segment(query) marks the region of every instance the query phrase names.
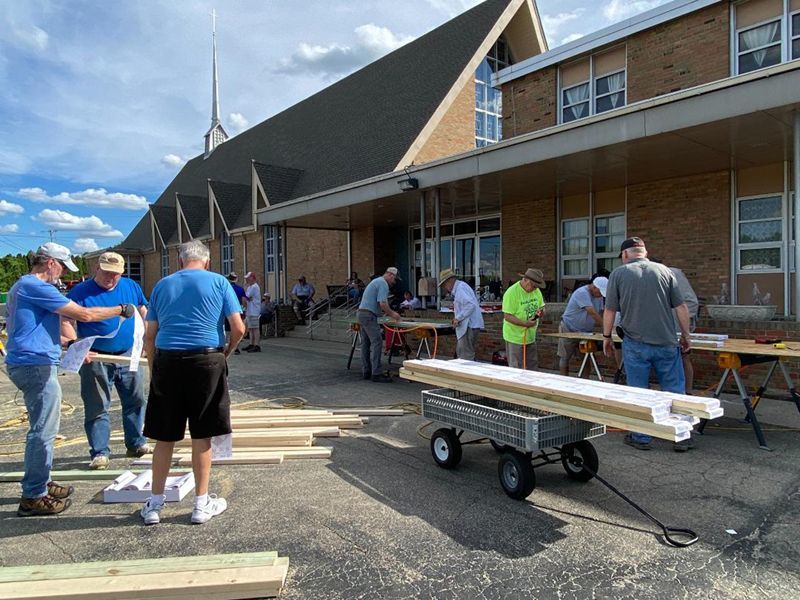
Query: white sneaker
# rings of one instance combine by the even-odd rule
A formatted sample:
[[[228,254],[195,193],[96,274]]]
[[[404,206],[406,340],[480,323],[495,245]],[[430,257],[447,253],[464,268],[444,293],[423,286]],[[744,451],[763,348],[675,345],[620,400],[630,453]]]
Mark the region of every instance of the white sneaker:
[[[208,501],[204,506],[200,507],[195,506],[192,513],[191,520],[192,524],[202,524],[207,522],[213,517],[218,515],[225,511],[227,507],[226,499],[217,497],[215,494],[209,494]]]
[[[104,470],[108,468],[109,464],[109,457],[105,455],[99,454],[94,457],[91,460],[88,468],[92,470]]]
[[[152,525],[160,523],[160,512],[164,505],[163,503],[155,503],[151,496],[146,502],[139,513],[143,519],[145,525]]]

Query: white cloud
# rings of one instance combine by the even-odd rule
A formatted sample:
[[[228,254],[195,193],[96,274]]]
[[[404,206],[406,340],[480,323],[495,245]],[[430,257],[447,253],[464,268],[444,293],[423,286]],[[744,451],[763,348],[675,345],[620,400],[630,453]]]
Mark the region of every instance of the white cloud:
[[[249,124],[249,122],[246,117],[242,114],[237,112],[229,113],[228,120],[229,125],[235,130],[241,131],[247,128]]]
[[[77,238],[73,245],[73,250],[78,253],[83,253],[95,251],[99,249],[99,247],[94,238]]]
[[[100,237],[123,237],[122,233],[103,221],[99,218],[93,215],[88,217],[80,217],[61,210],[46,209],[41,211],[38,215],[31,218],[42,223],[50,229],[58,231],[72,231],[91,234]]]
[[[615,22],[628,18],[636,14],[649,10],[666,2],[668,0],[611,0],[603,8],[603,15],[608,21]]]
[[[573,33],[566,36],[561,40],[561,44],[566,44],[581,38],[584,37],[584,34],[578,33]]]
[[[551,37],[555,37],[557,33],[563,25],[579,18],[584,13],[584,9],[580,8],[573,11],[559,13],[555,15],[543,15],[541,18],[543,26],[547,35]]]
[[[6,225],[0,225],[0,234],[7,233],[15,233],[19,231],[19,226],[16,224],[10,224]]]
[[[23,174],[29,171],[32,165],[32,161],[23,155],[8,149],[0,148],[0,173],[5,174]]]
[[[287,59],[282,60],[276,72],[287,74],[296,74],[321,73],[329,75],[336,75],[349,72],[382,56],[413,40],[413,36],[398,36],[387,28],[370,23],[357,27],[354,31],[356,38],[354,45],[342,45],[334,43],[326,46],[301,43],[296,51]]]
[[[166,155],[161,158],[161,162],[165,167],[170,168],[177,168],[183,166],[187,161],[187,160],[178,155],[170,153]]]
[[[3,200],[0,199],[0,216],[4,216],[8,214],[21,214],[24,212],[24,208],[20,205]]]
[[[20,189],[17,194],[20,197],[33,202],[41,203],[92,206],[130,210],[146,210],[148,201],[142,196],[133,194],[115,193],[109,193],[105,188],[89,188],[83,191],[70,193],[62,192],[55,196],[48,195],[46,191],[37,187]]]
[[[18,39],[25,45],[35,50],[42,51],[47,49],[49,41],[49,36],[47,32],[35,25],[31,25],[27,27],[16,29],[15,33]]]

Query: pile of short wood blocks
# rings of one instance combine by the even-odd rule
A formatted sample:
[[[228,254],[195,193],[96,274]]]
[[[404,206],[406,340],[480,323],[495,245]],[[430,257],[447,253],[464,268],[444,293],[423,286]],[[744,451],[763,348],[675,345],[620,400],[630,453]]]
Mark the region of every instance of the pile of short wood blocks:
[[[399,376],[410,380],[459,391],[609,426],[642,433],[673,441],[679,441],[689,438],[693,427],[701,418],[710,419],[721,417],[723,412],[718,399],[699,397],[631,387],[552,374],[460,360],[434,360],[405,360]]]
[[[310,409],[231,409],[233,454],[229,458],[213,458],[213,464],[279,464],[288,459],[330,458],[332,451],[331,447],[313,445],[317,438],[340,437],[342,429],[362,428],[367,418],[353,412],[339,414],[334,411]],[[191,465],[191,440],[188,436],[177,443],[173,460],[176,465]],[[134,461],[134,465],[151,464],[150,456]]]
[[[215,555],[44,565],[0,568],[0,598],[11,600],[53,599],[64,600],[84,600],[113,598],[117,600],[148,598],[158,598],[162,600],[184,600],[196,598],[207,600],[235,600],[249,598],[278,597],[285,582],[288,568],[288,558],[278,556],[276,551],[242,554],[219,554]]]

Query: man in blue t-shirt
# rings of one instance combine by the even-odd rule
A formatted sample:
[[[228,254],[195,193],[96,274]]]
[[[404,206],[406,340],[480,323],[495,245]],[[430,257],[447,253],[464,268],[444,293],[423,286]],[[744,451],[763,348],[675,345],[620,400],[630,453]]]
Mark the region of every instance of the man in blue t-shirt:
[[[377,277],[368,284],[363,293],[357,314],[360,329],[361,341],[362,374],[364,379],[369,379],[375,382],[392,382],[391,378],[385,374],[381,373],[381,359],[382,355],[381,330],[378,320],[382,313],[396,320],[401,318],[399,314],[390,308],[388,303],[389,287],[399,279],[397,267],[389,267],[382,277]]]
[[[599,276],[593,279],[591,283],[580,287],[572,293],[566,306],[559,327],[559,333],[569,333],[578,332],[591,333],[596,325],[602,327],[602,316],[608,281],[607,277]],[[569,362],[572,356],[577,352],[580,340],[575,339],[559,338],[557,354],[559,358],[559,366],[560,374],[565,376],[569,375]]]
[[[124,439],[128,457],[140,457],[152,451],[142,433],[146,402],[144,392],[144,370],[131,372],[128,365],[93,360],[80,368],[81,394],[84,406],[84,426],[90,449],[90,469],[107,469],[109,462],[110,421],[109,416],[112,388],[116,388],[121,404]],[[94,277],[73,287],[67,297],[82,306],[89,307],[134,304],[143,319],[146,314],[147,302],[139,284],[131,279],[122,277],[125,267],[124,257],[114,252],[106,252],[100,255]],[[77,323],[77,338],[117,334],[112,338],[97,338],[90,349],[94,352],[110,355],[129,355],[134,343],[134,319],[121,321],[117,316],[100,322]],[[62,335],[71,339],[75,337],[74,323],[63,321]]]
[[[19,516],[53,515],[63,512],[72,503],[68,497],[73,491],[72,486],[62,486],[50,480],[53,455],[53,446],[60,422],[61,388],[56,374],[61,355],[60,318],[64,317],[84,322],[99,321],[121,316],[132,317],[135,309],[131,304],[119,304],[109,307],[85,308],[66,298],[54,286],[65,270],[78,271],[67,248],[51,242],[39,247],[33,258],[31,272],[18,280],[9,291],[7,308],[8,350],[6,365],[9,377],[16,387],[22,392],[30,425],[26,440],[24,460],[24,475],[21,482],[22,496],[17,512]]]
[[[203,523],[227,509],[226,499],[207,494],[211,467],[211,437],[231,433],[226,359],[234,350],[244,334],[240,302],[228,281],[221,275],[208,271],[210,253],[207,247],[196,239],[180,245],[179,262],[181,270],[160,280],[152,291],[149,309],[146,316],[145,349],[151,363],[151,381],[144,428],[145,435],[156,440],[153,456],[152,494],[139,513],[147,526],[157,524],[165,501],[164,487],[171,464],[174,444],[184,438],[187,422],[192,440],[192,462],[194,470],[196,495],[191,523]],[[225,349],[223,320],[230,322],[230,344]]]

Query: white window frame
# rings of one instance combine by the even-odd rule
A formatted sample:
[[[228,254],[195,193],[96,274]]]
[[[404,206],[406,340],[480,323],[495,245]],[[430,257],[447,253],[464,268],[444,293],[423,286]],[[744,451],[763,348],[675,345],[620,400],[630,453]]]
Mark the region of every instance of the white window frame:
[[[233,237],[225,231],[223,229],[220,233],[221,270],[221,273],[226,276],[234,270],[234,246]]]
[[[143,264],[141,260],[132,261],[130,257],[127,257],[125,264],[125,276],[134,281],[140,284],[142,283],[143,272],[142,265]],[[134,264],[138,267],[135,270],[131,268]],[[135,271],[137,274],[133,275]]]
[[[627,102],[627,70],[624,68],[593,78],[593,84],[591,92],[594,94],[594,101],[593,106],[594,110],[594,114],[600,114],[626,106]],[[600,80],[621,73],[625,75],[625,81],[623,86],[621,89],[597,95],[596,90],[597,82]],[[620,93],[622,93],[624,97],[623,103],[618,107],[612,107],[606,110],[600,111],[597,110],[597,104],[598,100]]]
[[[596,56],[612,51],[616,48],[612,48],[589,56],[589,79],[588,79],[565,88],[561,85],[561,67],[580,60],[586,60],[587,57],[585,57],[559,65],[557,73],[558,81],[558,96],[557,100],[558,108],[558,124],[572,123],[579,120],[600,114],[606,113],[623,108],[628,105],[627,86],[627,45],[625,45],[625,67],[599,76],[595,74],[594,60]],[[588,115],[568,121],[564,121],[564,109],[580,104],[586,101],[567,105],[564,102],[564,92],[577,87],[588,84],[589,84],[589,111]],[[620,73],[624,73],[625,77],[625,83],[622,89],[597,96],[596,91],[596,86],[597,80]],[[621,92],[625,95],[624,103],[620,106],[605,111],[597,112],[596,107],[596,99]]]
[[[785,193],[772,193],[738,197],[735,199],[734,210],[734,236],[735,250],[734,257],[736,274],[741,275],[771,273],[783,273],[787,261],[784,255],[784,247],[788,244],[784,238],[786,229],[785,202]],[[769,242],[740,243],[740,224],[746,223],[776,221],[780,221],[781,240]],[[779,197],[781,201],[781,216],[761,219],[749,219],[744,221],[740,220],[740,203],[744,201]],[[781,265],[775,269],[741,269],[741,250],[774,249],[779,249]]]
[[[265,240],[265,269],[266,273],[275,273],[275,268],[277,257],[276,247],[278,243],[277,226],[273,225],[266,225]]]
[[[497,40],[483,61],[482,60],[475,72],[474,81],[476,88],[476,103],[475,107],[476,121],[478,116],[483,120],[484,128],[484,136],[478,136],[476,126],[475,135],[475,143],[476,147],[484,147],[498,142],[502,140],[502,95],[499,89],[491,87],[491,81],[484,81],[477,76],[484,61],[488,61],[491,72],[496,72],[511,65],[511,54],[507,42],[503,41],[505,48],[505,57],[501,58],[496,56],[497,52]],[[496,112],[483,108],[477,106],[477,86],[485,86],[487,89],[487,100],[489,90],[494,88],[497,92],[497,101]],[[488,136],[488,124],[490,118],[496,121],[496,140]],[[491,69],[494,64],[494,70]]]
[[[622,218],[623,226],[621,234],[624,241],[625,237],[626,225],[624,212],[612,213],[595,215],[593,221],[593,226],[590,250],[591,255],[590,266],[593,272],[599,271],[597,261],[599,259],[618,258],[619,250],[613,250],[613,245],[611,251],[602,253],[596,252],[596,238],[605,236],[612,237],[615,235],[620,235],[620,233],[608,233],[598,234],[597,229],[597,222],[601,219],[610,219],[620,217]]]
[[[794,15],[800,14],[800,10],[790,11],[790,0],[783,0],[783,8],[780,15],[739,29],[736,23],[736,6],[742,2],[731,4],[730,21],[731,25],[731,55],[732,59],[731,72],[734,76],[741,74],[739,67],[739,59],[741,55],[767,48],[780,44],[781,50],[781,59],[778,64],[800,59],[800,56],[792,58],[792,42],[800,38],[800,32],[792,32],[792,20]],[[775,42],[743,52],[739,52],[739,34],[744,32],[779,20],[780,42]],[[749,73],[760,69],[754,69]]]
[[[561,272],[561,279],[586,279],[591,276],[591,272],[576,274],[566,274],[566,261],[586,259],[587,268],[591,269],[592,263],[591,257],[592,253],[593,235],[593,223],[591,217],[588,215],[583,217],[562,219],[559,230],[559,241],[561,252],[561,262],[560,266]],[[564,254],[564,241],[573,239],[587,239],[587,254]],[[578,236],[564,237],[564,224],[572,222],[586,222],[587,236]]]
[[[162,247],[161,252],[161,278],[166,277],[170,274],[169,257],[169,251],[167,247]]]

